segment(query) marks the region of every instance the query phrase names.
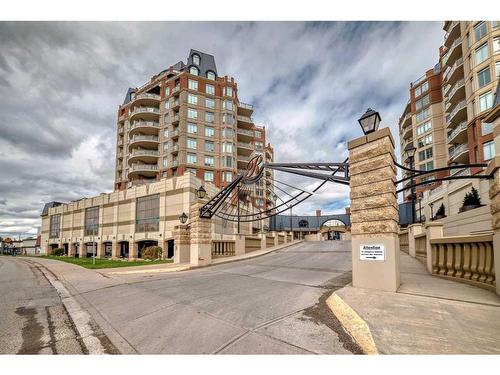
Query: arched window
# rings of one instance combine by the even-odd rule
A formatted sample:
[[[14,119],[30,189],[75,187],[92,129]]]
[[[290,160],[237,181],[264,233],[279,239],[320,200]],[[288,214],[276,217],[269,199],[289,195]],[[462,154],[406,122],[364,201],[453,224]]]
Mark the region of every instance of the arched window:
[[[309,224],[307,220],[300,220],[299,223],[299,227],[301,228],[305,228],[309,227]]]
[[[190,74],[194,75],[198,75],[199,73],[199,71],[197,67],[192,66],[191,68],[190,66]]]
[[[207,78],[210,80],[215,80],[216,77],[214,72],[210,71],[207,71]]]
[[[196,54],[194,54],[193,53],[192,58],[193,63],[199,66],[200,64],[200,56]]]

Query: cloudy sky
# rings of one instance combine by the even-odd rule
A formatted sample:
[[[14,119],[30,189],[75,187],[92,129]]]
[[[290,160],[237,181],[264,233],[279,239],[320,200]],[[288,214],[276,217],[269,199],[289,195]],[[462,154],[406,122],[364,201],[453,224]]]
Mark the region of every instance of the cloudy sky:
[[[219,75],[230,75],[237,78],[241,101],[254,104],[254,118],[257,124],[266,126],[270,140],[275,147],[275,161],[341,161],[347,156],[346,141],[362,134],[356,120],[370,105],[381,113],[383,122],[397,137],[397,121],[408,98],[408,85],[436,63],[438,48],[443,38],[442,22],[367,22],[292,23],[284,22],[231,23],[227,22],[158,22],[100,23],[48,22],[42,23],[0,22],[0,235],[36,233],[43,204],[51,200],[68,201],[113,190],[116,112],[128,88],[142,85],[154,74],[181,60],[185,61],[190,47],[215,55]],[[296,209],[297,213],[309,213],[320,207],[325,213],[341,212],[348,204],[348,189],[330,184]]]

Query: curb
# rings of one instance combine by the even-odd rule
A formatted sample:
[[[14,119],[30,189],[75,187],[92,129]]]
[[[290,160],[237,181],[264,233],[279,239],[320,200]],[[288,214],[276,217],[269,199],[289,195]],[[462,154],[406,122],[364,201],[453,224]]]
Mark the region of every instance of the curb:
[[[368,324],[344,301],[334,292],[326,301],[328,307],[339,321],[343,327],[351,336],[363,351],[364,354],[373,355],[379,354]]]
[[[160,273],[177,272],[186,270],[190,269],[190,265],[186,266],[185,266],[166,268],[151,269],[149,270],[145,269],[141,270],[118,271],[99,272],[99,273],[107,275],[113,275],[134,274],[139,274],[156,273]]]

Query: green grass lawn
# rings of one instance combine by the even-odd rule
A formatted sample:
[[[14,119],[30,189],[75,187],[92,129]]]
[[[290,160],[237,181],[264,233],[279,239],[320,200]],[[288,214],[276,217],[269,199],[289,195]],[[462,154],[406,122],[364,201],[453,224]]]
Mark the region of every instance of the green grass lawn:
[[[128,267],[133,266],[152,265],[170,263],[172,263],[172,260],[163,260],[149,261],[145,260],[131,261],[123,260],[101,259],[96,258],[94,265],[92,258],[78,258],[62,256],[41,256],[41,258],[52,259],[61,261],[81,266],[90,269],[100,269],[107,268]]]

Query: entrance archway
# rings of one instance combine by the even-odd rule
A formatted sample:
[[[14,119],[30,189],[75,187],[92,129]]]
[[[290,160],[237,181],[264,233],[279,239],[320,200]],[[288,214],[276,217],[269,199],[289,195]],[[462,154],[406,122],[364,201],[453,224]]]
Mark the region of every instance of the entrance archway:
[[[347,226],[344,222],[338,219],[330,219],[322,223],[320,229],[320,234],[324,240],[341,240],[346,239]]]

